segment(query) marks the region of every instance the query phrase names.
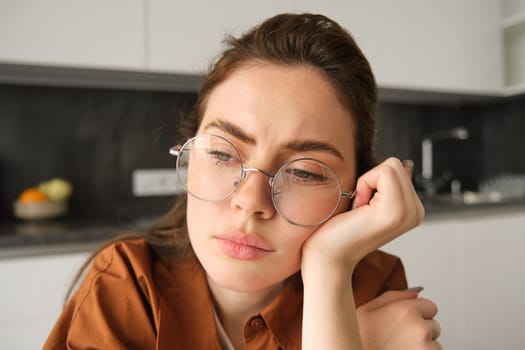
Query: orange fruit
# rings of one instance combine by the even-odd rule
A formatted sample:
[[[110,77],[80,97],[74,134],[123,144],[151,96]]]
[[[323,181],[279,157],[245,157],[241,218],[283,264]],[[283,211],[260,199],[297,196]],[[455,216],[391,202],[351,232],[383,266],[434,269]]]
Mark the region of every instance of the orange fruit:
[[[30,203],[41,202],[45,202],[49,201],[49,197],[44,193],[37,188],[36,187],[32,187],[25,190],[21,193],[18,199],[19,202]]]

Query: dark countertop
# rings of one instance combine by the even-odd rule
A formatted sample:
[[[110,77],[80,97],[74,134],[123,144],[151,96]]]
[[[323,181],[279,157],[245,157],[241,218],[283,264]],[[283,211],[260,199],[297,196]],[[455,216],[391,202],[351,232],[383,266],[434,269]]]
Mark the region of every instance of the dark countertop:
[[[144,232],[156,219],[150,217],[141,219],[131,223],[117,223],[112,220],[84,219],[78,220],[73,219],[35,222],[24,222],[20,221],[4,223],[0,223],[0,259],[29,257],[33,256],[82,252],[90,252],[103,243],[124,232]],[[516,212],[525,213],[525,198],[501,203],[491,203],[468,205],[457,203],[439,203],[427,201],[423,201],[426,212],[425,221],[443,220],[456,217],[497,215],[503,213]]]
[[[19,221],[4,223],[0,223],[0,259],[40,255],[61,254],[91,251],[104,242],[109,240],[121,233],[133,231],[139,233],[145,229],[144,223],[138,223],[117,224],[109,220],[83,219],[79,220],[70,219],[66,220],[57,220],[25,222]]]
[[[472,204],[465,204],[459,201],[451,201],[447,199],[443,200],[430,200],[423,198],[422,200],[426,213],[425,220],[430,221],[441,220],[449,218],[460,217],[464,218],[469,217],[496,215],[507,213],[525,213],[525,197],[517,198],[506,199],[494,202],[483,202]]]

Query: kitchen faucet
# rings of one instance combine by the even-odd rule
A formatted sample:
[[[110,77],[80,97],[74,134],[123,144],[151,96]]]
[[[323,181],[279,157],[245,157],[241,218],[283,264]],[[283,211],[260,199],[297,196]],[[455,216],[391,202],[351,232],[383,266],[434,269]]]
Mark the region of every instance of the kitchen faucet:
[[[421,144],[422,150],[422,170],[420,182],[427,196],[431,197],[435,195],[439,187],[440,187],[449,179],[445,176],[435,177],[433,173],[433,143],[436,141],[448,139],[465,140],[469,138],[469,131],[464,127],[462,126],[451,129],[436,131],[426,135],[423,139]]]

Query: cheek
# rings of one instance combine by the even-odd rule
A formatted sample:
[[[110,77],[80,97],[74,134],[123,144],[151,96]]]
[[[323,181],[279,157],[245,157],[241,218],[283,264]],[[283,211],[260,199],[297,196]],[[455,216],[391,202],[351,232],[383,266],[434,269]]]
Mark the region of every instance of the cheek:
[[[274,237],[274,240],[280,241],[280,246],[282,250],[286,254],[294,255],[301,252],[302,246],[307,239],[316,231],[318,227],[306,227],[294,226],[288,223],[284,223],[282,229],[276,232],[281,232],[281,237]]]
[[[317,227],[291,227],[289,223],[288,226],[285,230],[281,231],[285,233],[281,239],[280,252],[277,264],[276,265],[281,267],[281,269],[286,271],[288,276],[289,275],[299,270],[301,266],[302,249],[303,245],[314,233]]]
[[[198,232],[206,232],[206,227],[211,225],[214,221],[214,219],[209,212],[209,203],[199,200],[195,198],[188,194],[187,203],[187,211],[186,216],[188,232],[189,238],[194,246],[196,239],[198,239]]]
[[[335,213],[334,216],[343,212],[351,210],[352,202],[353,204],[353,199],[343,198],[342,198],[340,203],[339,204]]]
[[[188,226],[193,225],[198,225],[209,222],[212,218],[207,217],[211,214],[213,206],[212,204],[218,204],[214,202],[209,202],[198,199],[188,194],[187,197],[187,218]]]

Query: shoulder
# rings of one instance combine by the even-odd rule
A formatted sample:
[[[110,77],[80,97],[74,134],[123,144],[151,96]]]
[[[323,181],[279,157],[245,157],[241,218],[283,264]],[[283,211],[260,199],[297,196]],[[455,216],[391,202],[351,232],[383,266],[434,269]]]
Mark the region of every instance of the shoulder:
[[[104,300],[98,302],[102,304],[108,301],[108,307],[118,306],[110,301],[114,298],[141,303],[146,299],[151,307],[155,304],[156,294],[155,296],[154,266],[157,259],[150,246],[143,238],[119,241],[104,248],[94,259],[91,267],[78,291],[77,301],[80,305],[85,300],[95,297]]]
[[[90,273],[99,273],[110,272],[119,274],[134,273],[142,273],[150,271],[154,258],[153,253],[148,243],[142,238],[118,241],[104,248],[95,256]]]
[[[113,243],[101,250],[95,257],[90,268],[85,277],[75,296],[76,302],[80,306],[85,300],[95,297],[99,299],[110,300],[114,297],[120,300],[126,299],[130,300],[135,299],[139,296],[151,301],[156,298],[153,293],[154,289],[153,267],[156,260],[155,255],[147,242],[141,238],[135,239],[127,239]],[[107,306],[113,306],[113,303],[109,302]]]
[[[371,253],[362,259],[355,268],[352,280],[353,280],[354,292],[356,304],[360,305],[376,297],[387,290],[401,290],[407,288],[407,283],[404,268],[400,259],[391,254],[378,250]]]
[[[135,348],[149,348],[154,344],[156,327],[154,320],[159,310],[158,299],[152,276],[153,254],[147,243],[141,239],[118,241],[106,247],[94,258],[90,268],[78,289],[66,306],[52,331],[44,348],[48,349],[61,348],[67,346],[74,348],[126,348],[130,345]]]

